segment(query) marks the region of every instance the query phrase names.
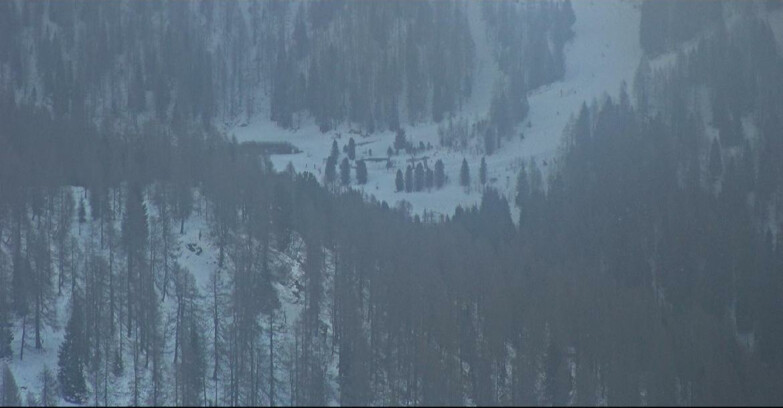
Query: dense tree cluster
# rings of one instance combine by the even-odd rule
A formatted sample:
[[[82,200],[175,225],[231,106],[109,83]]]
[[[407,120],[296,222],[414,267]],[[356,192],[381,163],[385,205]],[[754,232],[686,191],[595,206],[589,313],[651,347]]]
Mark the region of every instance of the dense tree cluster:
[[[705,29],[714,27],[716,22],[722,19],[724,2],[687,2],[682,4],[673,0],[664,0],[660,1],[641,1],[640,44],[644,52],[654,56],[671,50],[677,45],[694,37]]]
[[[254,4],[199,2],[178,5],[162,2],[121,4],[80,1],[64,3],[47,1],[34,4],[8,3],[1,6],[0,90],[17,102],[45,107],[57,117],[100,118],[107,126],[138,127],[141,117],[164,122],[238,123],[262,113],[284,128],[296,128],[304,114],[311,116],[324,132],[349,121],[371,131],[431,120],[439,122],[455,113],[472,93],[475,59],[474,28],[468,21],[468,2],[336,2],[330,1]],[[563,44],[572,34],[573,14],[568,0],[550,6],[548,1],[530,7],[482,6],[491,31],[497,58],[508,79],[508,87],[499,88],[493,115],[501,130],[525,116],[527,90],[563,77]],[[513,41],[524,39],[522,49]],[[269,106],[268,112],[259,112],[262,106]],[[547,41],[555,43],[551,53]]]

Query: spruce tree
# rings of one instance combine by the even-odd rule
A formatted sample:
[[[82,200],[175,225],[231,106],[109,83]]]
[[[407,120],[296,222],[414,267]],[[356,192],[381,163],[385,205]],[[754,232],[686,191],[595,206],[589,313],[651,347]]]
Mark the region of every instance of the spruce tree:
[[[423,166],[420,161],[416,166],[414,173],[414,185],[415,191],[421,191],[424,189],[425,181],[425,175]]]
[[[413,170],[412,166],[408,165],[406,169],[405,176],[405,191],[407,192],[411,192],[414,190],[413,181]]]
[[[487,167],[485,159],[485,157],[482,157],[480,166],[479,177],[480,182],[482,185],[486,184],[487,180]]]
[[[439,189],[443,187],[445,183],[445,174],[444,165],[442,160],[438,159],[435,164],[434,177],[434,181],[435,187]]]
[[[333,141],[331,149],[330,157],[334,157],[336,162],[336,160],[339,156],[339,152],[338,145],[336,140],[333,140]]]
[[[341,183],[344,185],[348,185],[350,182],[350,164],[348,158],[344,158],[341,163],[340,166],[340,175]]]
[[[401,129],[399,129],[396,133],[394,143],[394,148],[397,152],[407,146],[407,143],[405,131]]]
[[[404,183],[402,171],[398,168],[396,175],[395,184],[397,193],[398,192],[400,192],[404,190]]]
[[[86,212],[85,203],[83,199],[80,199],[79,203],[78,212],[78,220],[80,224],[84,224],[86,221]]]
[[[325,180],[328,185],[334,182],[337,176],[336,171],[336,165],[337,159],[335,155],[332,155],[327,158],[327,161],[325,171]]]
[[[183,328],[182,355],[181,360],[177,367],[181,381],[179,385],[181,394],[182,402],[184,406],[195,406],[202,405],[203,401],[202,396],[202,389],[206,371],[206,361],[203,341],[200,335],[194,315],[190,314],[188,320]]]
[[[350,160],[354,160],[356,155],[356,147],[354,139],[351,137],[349,140],[347,150],[347,154]]]
[[[52,371],[45,364],[38,378],[41,387],[40,392],[40,404],[44,406],[51,407],[57,405],[57,386],[56,379]]]
[[[12,354],[11,344],[13,340],[13,334],[11,329],[11,325],[9,309],[9,305],[5,302],[4,293],[0,292],[0,361],[4,358],[10,358]],[[0,276],[0,283],[3,283],[1,279],[3,278]]]
[[[468,187],[470,183],[470,178],[469,169],[467,161],[463,157],[463,161],[461,166],[460,175],[460,185],[464,187]]]
[[[81,299],[77,296],[73,296],[72,300],[71,315],[65,330],[65,336],[58,353],[58,378],[62,395],[66,401],[74,403],[81,403],[85,401],[86,395],[86,385],[83,370],[85,364],[83,343],[85,325],[84,324],[83,307]]]
[[[520,229],[524,224],[527,218],[524,216],[528,211],[528,205],[530,200],[531,192],[525,163],[523,163],[518,174],[516,188],[515,204],[520,210],[520,216],[519,221]]]
[[[4,365],[2,376],[2,389],[0,389],[0,406],[10,407],[15,406],[21,406],[21,399],[14,375],[8,366]]]
[[[358,160],[356,163],[356,178],[358,184],[366,184],[367,182],[368,176],[366,164],[364,160]]]

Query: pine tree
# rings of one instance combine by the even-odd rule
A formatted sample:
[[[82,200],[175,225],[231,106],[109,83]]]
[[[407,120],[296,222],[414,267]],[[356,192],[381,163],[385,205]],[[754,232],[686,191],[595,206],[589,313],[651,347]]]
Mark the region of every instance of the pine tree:
[[[412,166],[408,165],[406,169],[405,176],[405,191],[408,192],[412,192],[414,189],[413,170]]]
[[[336,155],[330,155],[327,160],[325,171],[325,180],[327,184],[333,183],[336,179],[337,174],[336,173],[336,164],[337,160]]]
[[[352,136],[348,141],[347,154],[350,160],[355,160],[356,152],[356,145],[354,140]]]
[[[57,394],[57,386],[56,379],[52,371],[45,365],[38,377],[41,386],[40,395],[40,401],[41,405],[49,407],[56,406],[58,401]]]
[[[336,140],[333,140],[333,141],[331,149],[330,157],[334,157],[336,162],[336,160],[339,156],[339,152],[338,145]]]
[[[480,167],[479,176],[480,182],[482,185],[486,184],[487,180],[487,166],[486,164],[485,157],[482,157]]]
[[[148,233],[147,210],[142,189],[140,185],[134,185],[129,189],[126,199],[125,212],[122,224],[122,240],[127,257],[126,266],[126,314],[127,322],[126,329],[129,336],[132,331],[134,319],[140,319],[136,315],[142,309],[143,295],[138,285],[141,281],[141,277],[146,271],[145,267],[148,241]]]
[[[78,220],[80,224],[84,224],[86,221],[86,214],[85,203],[82,197],[79,201],[78,214]]]
[[[183,406],[196,406],[203,404],[202,392],[205,378],[206,368],[205,354],[203,341],[199,333],[199,329],[197,325],[195,314],[191,310],[188,314],[187,322],[183,325],[181,359],[177,368],[181,379],[179,384]]]
[[[518,174],[516,188],[516,192],[515,203],[517,207],[523,207],[527,205],[530,194],[530,187],[526,170],[525,164],[523,163]]]
[[[62,395],[66,401],[74,403],[81,403],[85,401],[86,397],[86,385],[83,370],[85,364],[84,341],[84,313],[82,301],[77,294],[72,297],[71,316],[66,327],[64,339],[60,347],[58,354],[58,378]]]
[[[461,166],[460,175],[460,185],[464,187],[468,187],[470,183],[470,177],[468,164],[465,158],[463,158],[463,161]]]
[[[13,333],[11,329],[11,324],[9,306],[5,299],[5,288],[0,289],[0,360],[12,357],[12,350],[11,346],[13,339]],[[0,273],[0,284],[4,284],[3,276]]]
[[[344,158],[341,163],[340,166],[340,175],[341,183],[344,185],[348,185],[350,182],[350,164],[348,158]]]
[[[407,144],[406,135],[404,130],[400,129],[396,132],[394,143],[394,149],[398,152],[402,149],[406,148]]]
[[[414,186],[416,192],[424,190],[425,181],[424,179],[425,177],[423,165],[420,161],[416,166],[414,173]]]
[[[425,181],[425,185],[428,190],[432,189],[434,185],[434,173],[432,169],[430,168],[426,168]]]
[[[396,191],[399,192],[403,191],[405,187],[404,184],[403,174],[401,170],[399,169],[398,168],[396,175],[395,181]]]
[[[0,406],[8,407],[21,406],[21,399],[16,381],[12,372],[8,366],[4,364],[2,376],[2,387],[0,390]]]
[[[444,165],[442,160],[438,159],[435,164],[434,177],[434,181],[435,187],[439,189],[443,187],[445,183],[445,174]]]
[[[366,164],[364,160],[358,160],[356,163],[356,178],[358,184],[366,184],[367,182],[368,176]]]

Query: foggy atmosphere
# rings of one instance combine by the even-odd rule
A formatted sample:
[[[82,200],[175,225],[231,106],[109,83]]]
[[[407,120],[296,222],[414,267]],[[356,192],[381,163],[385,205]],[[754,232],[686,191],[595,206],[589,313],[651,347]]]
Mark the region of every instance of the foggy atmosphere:
[[[0,406],[452,406],[783,405],[783,229],[783,0],[299,0],[295,1],[227,0],[0,0]]]

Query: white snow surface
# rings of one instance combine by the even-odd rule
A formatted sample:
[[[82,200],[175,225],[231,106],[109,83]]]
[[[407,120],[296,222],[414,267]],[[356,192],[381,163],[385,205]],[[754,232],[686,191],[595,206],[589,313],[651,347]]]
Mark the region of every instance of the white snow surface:
[[[514,137],[506,141],[496,153],[486,157],[488,172],[488,185],[498,190],[513,202],[516,178],[522,160],[535,159],[545,176],[555,159],[563,131],[572,115],[577,114],[581,104],[608,95],[614,97],[618,95],[621,83],[625,81],[629,87],[642,54],[638,39],[640,14],[638,0],[581,0],[572,2],[576,18],[574,26],[575,36],[565,47],[566,67],[564,79],[531,91],[528,96],[530,107],[528,117],[518,130],[525,134],[524,140]],[[393,206],[403,200],[409,203],[413,214],[422,214],[425,210],[436,214],[451,215],[457,205],[470,206],[479,203],[482,189],[478,183],[478,170],[483,153],[477,148],[458,151],[439,146],[436,123],[427,123],[405,128],[407,138],[416,145],[421,141],[432,144],[435,148],[422,152],[418,157],[402,154],[390,157],[394,167],[387,169],[384,161],[368,162],[368,184],[357,186],[353,170],[351,186]],[[324,166],[333,140],[337,139],[343,159],[342,147],[351,135],[357,143],[357,158],[386,158],[386,149],[393,144],[394,133],[389,131],[376,133],[365,137],[348,133],[350,126],[345,125],[324,135],[310,120],[294,131],[280,129],[263,114],[254,118],[244,127],[227,127],[226,131],[240,141],[287,141],[299,148],[301,153],[290,155],[273,155],[271,159],[276,169],[281,170],[290,162],[298,172],[309,171],[322,181]],[[485,39],[483,22],[476,4],[469,11],[476,48],[476,84],[473,97],[465,103],[459,117],[467,118],[470,124],[486,116],[493,85],[498,72]],[[395,177],[397,169],[405,170],[407,160],[419,160],[426,156],[431,169],[437,159],[443,160],[448,182],[441,190],[408,193],[395,191]],[[469,190],[459,186],[459,171],[463,157],[468,161],[472,182]]]
[[[290,374],[287,369],[293,354],[295,327],[300,320],[304,309],[303,296],[296,287],[304,282],[302,264],[304,260],[304,245],[300,238],[294,234],[294,242],[286,253],[271,250],[272,269],[286,271],[277,273],[277,280],[273,285],[281,304],[280,310],[276,313],[275,352],[275,376],[282,384],[277,390],[277,404],[289,405],[291,396],[290,391],[286,386]],[[23,359],[20,359],[22,319],[14,319],[13,357],[8,360],[0,360],[0,369],[5,363],[12,369],[23,403],[29,390],[40,399],[40,374],[45,365],[57,376],[58,365],[58,350],[64,338],[64,329],[70,315],[70,281],[68,277],[62,295],[56,296],[57,320],[56,327],[43,326],[42,335],[44,342],[42,350],[34,349],[34,333],[28,322]],[[202,197],[196,193],[193,213],[185,223],[183,236],[178,233],[179,224],[174,225],[176,242],[176,261],[191,273],[201,295],[208,299],[211,294],[211,274],[218,270],[218,249],[213,241],[205,217]],[[122,376],[116,378],[112,375],[110,379],[108,405],[126,405],[132,403],[133,375],[130,341],[122,329],[118,331],[125,346],[123,351],[125,368]],[[98,221],[91,220],[88,200],[84,200],[88,221],[80,227],[75,213],[72,220],[71,235],[78,240],[80,248],[85,248],[90,236],[90,229],[99,227]],[[326,353],[326,379],[331,392],[327,397],[327,404],[332,406],[338,405],[337,384],[337,355]],[[330,346],[333,335],[330,296],[325,296],[320,318]],[[151,382],[149,370],[140,368],[140,404],[150,405]],[[160,305],[163,318],[170,330],[171,321],[176,312],[176,304],[173,288],[169,288],[167,300]],[[334,265],[327,251],[323,288],[326,293],[332,292]],[[164,350],[164,359],[170,362],[173,357],[173,338],[169,332]],[[147,199],[148,223],[152,226],[156,221],[156,209]],[[214,338],[210,327],[205,330],[207,352],[211,353]],[[84,188],[74,186],[71,191],[76,203],[84,196]],[[214,385],[211,380],[206,382],[208,398],[213,398]],[[88,394],[93,395],[89,373],[85,371]],[[259,321],[265,332],[268,326],[268,317],[262,316]],[[58,406],[79,406],[59,398]],[[167,365],[164,374],[172,383],[173,374]],[[221,270],[224,282],[230,265]],[[207,312],[205,326],[211,324],[211,316]],[[172,395],[166,395],[165,400],[170,406]],[[95,403],[92,398],[83,405],[91,405]],[[54,277],[60,272],[54,264]],[[163,389],[164,395],[174,391]],[[103,405],[104,401],[102,395],[98,405]],[[266,331],[262,341],[267,341]],[[213,367],[209,363],[208,372]]]

